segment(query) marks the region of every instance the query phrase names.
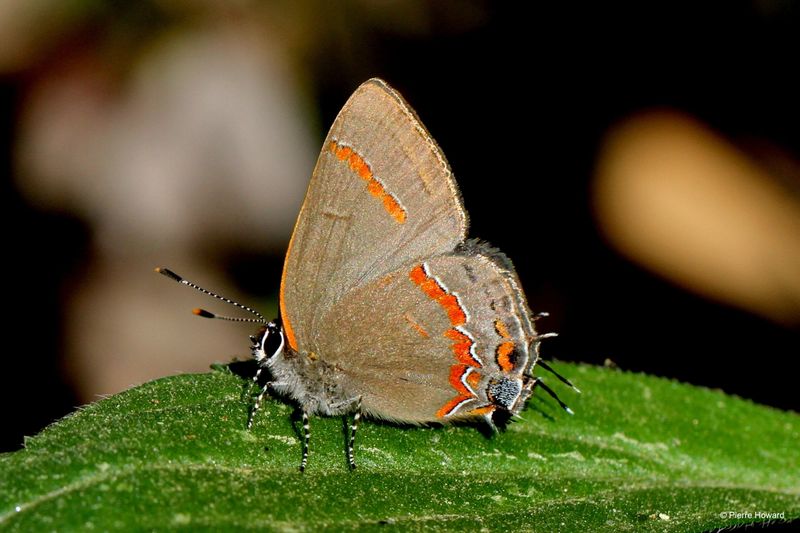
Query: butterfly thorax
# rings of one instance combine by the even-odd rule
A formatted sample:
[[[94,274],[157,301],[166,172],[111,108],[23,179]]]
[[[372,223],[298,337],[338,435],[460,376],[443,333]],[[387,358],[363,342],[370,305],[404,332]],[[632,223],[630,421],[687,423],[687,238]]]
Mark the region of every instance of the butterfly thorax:
[[[343,380],[339,368],[326,362],[313,352],[302,353],[294,349],[285,342],[286,337],[281,323],[279,319],[265,325],[253,337],[252,354],[258,365],[270,373],[270,389],[297,402],[304,411],[310,414],[331,416],[347,414],[353,411],[357,400],[346,394],[341,384]]]

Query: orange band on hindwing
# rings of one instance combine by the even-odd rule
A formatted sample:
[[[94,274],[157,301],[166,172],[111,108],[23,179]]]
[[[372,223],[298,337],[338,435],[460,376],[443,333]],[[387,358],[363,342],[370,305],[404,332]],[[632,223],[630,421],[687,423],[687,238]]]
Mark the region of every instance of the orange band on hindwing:
[[[496,410],[496,406],[492,405],[485,406],[470,410],[469,413],[471,415],[479,415],[484,416],[493,412]]]
[[[466,335],[459,330],[451,328],[444,332],[444,336],[454,342],[452,349],[458,361],[464,364],[478,368],[482,366],[479,361],[476,360],[471,351],[473,344],[472,340]]]
[[[471,396],[472,394],[470,390],[466,387],[462,381],[463,376],[469,369],[468,365],[458,364],[456,365],[452,365],[450,370],[449,381],[453,388],[462,395]]]
[[[501,337],[506,338],[511,338],[510,334],[505,323],[498,319],[495,322],[495,330]]]
[[[426,272],[424,265],[418,265],[410,271],[409,275],[410,279],[422,289],[429,298],[437,301],[447,314],[453,326],[463,326],[466,322],[467,317],[466,313],[455,295],[447,292],[440,282]]]
[[[476,371],[472,371],[467,377],[466,380],[468,385],[474,390],[478,387],[481,379],[481,374]]]
[[[358,153],[348,146],[342,145],[335,141],[331,141],[329,147],[330,151],[339,160],[347,163],[351,170],[361,178],[367,182],[367,189],[371,195],[381,200],[384,209],[393,217],[396,222],[401,224],[405,222],[407,217],[407,213],[394,196],[386,190],[382,183],[376,179],[368,163]]]
[[[511,356],[514,350],[514,343],[510,341],[506,341],[499,345],[496,350],[496,355],[497,363],[504,372],[510,372],[514,369],[514,364]]]
[[[497,346],[495,354],[497,363],[504,372],[511,372],[514,368],[514,361],[512,357],[515,347],[514,342],[510,340],[506,340]],[[511,336],[505,323],[498,319],[495,322],[495,331],[504,339],[511,339]]]
[[[440,305],[445,309],[452,324],[456,326],[462,325],[466,323],[466,315],[455,295],[448,294],[439,299]]]
[[[430,336],[426,330],[409,314],[411,313],[405,313],[404,317],[411,327],[422,337],[427,338]]]
[[[450,400],[435,413],[438,418],[443,418],[452,414],[465,403],[476,398],[470,387],[474,390],[480,382],[481,374],[474,370],[483,366],[474,353],[474,341],[466,330],[461,327],[467,323],[467,315],[457,296],[451,293],[434,277],[429,274],[424,263],[414,267],[409,273],[410,280],[415,284],[431,299],[437,302],[446,313],[450,322],[453,327],[444,331],[443,335],[453,342],[451,348],[459,364],[450,366],[449,383],[457,393],[456,397]]]
[[[472,395],[466,396],[458,396],[452,399],[436,412],[436,415],[439,419],[449,415],[453,412],[464,403],[469,400],[473,399]]]

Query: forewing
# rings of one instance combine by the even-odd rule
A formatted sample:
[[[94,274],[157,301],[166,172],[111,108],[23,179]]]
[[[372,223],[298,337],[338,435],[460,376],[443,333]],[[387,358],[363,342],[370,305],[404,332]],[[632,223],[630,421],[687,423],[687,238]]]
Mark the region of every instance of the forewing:
[[[301,352],[315,351],[324,327],[323,318],[342,296],[397,269],[402,265],[453,250],[466,237],[467,219],[456,184],[443,154],[403,99],[381,80],[373,79],[360,86],[346,103],[330,130],[316,165],[287,253],[281,285],[280,308],[288,345]]]

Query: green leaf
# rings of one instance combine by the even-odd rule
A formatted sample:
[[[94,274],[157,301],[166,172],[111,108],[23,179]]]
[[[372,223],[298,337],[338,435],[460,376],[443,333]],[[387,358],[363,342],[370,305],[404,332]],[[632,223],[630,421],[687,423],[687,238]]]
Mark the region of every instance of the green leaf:
[[[393,524],[413,529],[453,530],[622,531],[701,531],[740,524],[800,518],[800,417],[717,392],[652,377],[587,366],[554,365],[585,391],[581,396],[562,386],[558,392],[577,412],[572,418],[545,395],[534,396],[520,421],[503,433],[488,437],[472,427],[410,428],[363,422],[356,445],[357,471],[347,470],[342,419],[312,419],[312,446],[308,471],[298,472],[301,446],[291,407],[272,399],[266,402],[251,432],[244,429],[248,406],[244,392],[247,381],[227,370],[164,378],[89,405],[26,441],[25,450],[0,456],[0,527],[7,530],[234,529],[313,530],[370,529]]]

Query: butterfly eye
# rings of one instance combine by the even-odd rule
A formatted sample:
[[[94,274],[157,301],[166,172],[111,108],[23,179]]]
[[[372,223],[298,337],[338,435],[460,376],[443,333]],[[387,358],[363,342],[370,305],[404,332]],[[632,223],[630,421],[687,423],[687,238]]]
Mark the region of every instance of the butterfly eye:
[[[260,341],[260,345],[264,355],[268,359],[280,354],[282,352],[284,345],[284,337],[281,326],[271,321],[267,326]]]

